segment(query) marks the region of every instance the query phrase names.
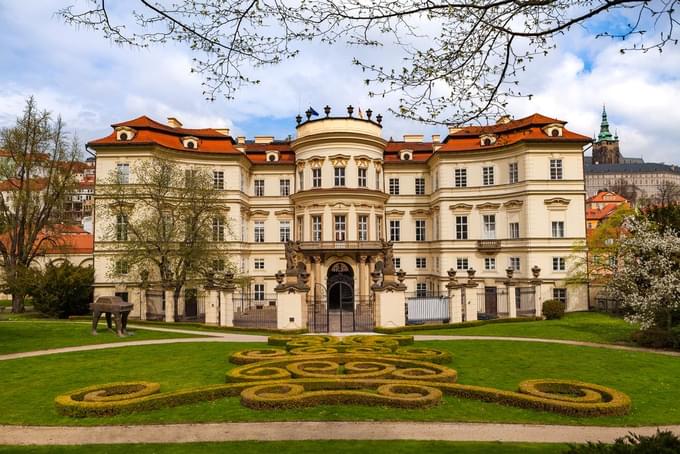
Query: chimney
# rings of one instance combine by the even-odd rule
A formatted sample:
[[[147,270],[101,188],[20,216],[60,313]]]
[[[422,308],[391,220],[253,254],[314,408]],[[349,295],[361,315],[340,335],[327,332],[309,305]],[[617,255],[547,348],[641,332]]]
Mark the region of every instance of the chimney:
[[[509,115],[503,115],[497,119],[496,124],[506,124],[510,122],[511,120],[511,116]]]
[[[237,139],[237,143],[240,144],[245,144],[246,140],[245,136],[238,136]]]
[[[255,136],[254,142],[257,144],[269,144],[273,142],[274,140],[274,136]]]
[[[440,141],[440,135],[438,134],[433,134],[432,137],[432,142],[435,143],[439,143]]]
[[[181,128],[182,126],[182,124],[177,118],[173,117],[168,117],[167,120],[167,125],[174,128]]]
[[[228,128],[224,128],[220,129],[216,129],[217,132],[226,136],[229,136],[230,134],[230,129]]]
[[[423,142],[424,136],[425,135],[419,134],[405,134],[403,137],[404,142],[415,143],[419,143]]]
[[[463,128],[453,126],[449,126],[448,129],[448,134],[451,135],[455,134],[463,129]]]

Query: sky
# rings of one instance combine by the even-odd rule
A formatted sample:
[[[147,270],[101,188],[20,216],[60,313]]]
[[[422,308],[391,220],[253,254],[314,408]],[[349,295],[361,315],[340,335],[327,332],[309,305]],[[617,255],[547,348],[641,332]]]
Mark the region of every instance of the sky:
[[[233,136],[273,135],[282,139],[295,134],[295,115],[312,105],[319,113],[326,104],[343,112],[348,104],[383,113],[383,137],[398,139],[404,134],[446,134],[446,129],[392,117],[387,111],[387,101],[368,97],[363,74],[351,62],[356,49],[339,46],[331,48],[315,44],[306,45],[297,59],[261,71],[261,85],[243,89],[232,102],[219,97],[213,103],[203,100],[200,75],[190,73],[192,54],[185,48],[173,45],[140,50],[114,45],[95,32],[66,25],[55,13],[59,8],[79,0],[0,0],[0,127],[11,126],[21,112],[27,97],[34,95],[39,106],[62,116],[68,127],[83,143],[110,134],[111,124],[145,115],[162,122],[170,115],[180,119],[186,127],[230,128]],[[516,119],[537,112],[567,121],[569,129],[590,137],[598,131],[602,106],[606,104],[611,130],[619,135],[623,155],[642,158],[649,162],[680,163],[680,50],[678,46],[666,48],[663,53],[620,53],[621,42],[594,38],[596,32],[615,28],[619,18],[607,18],[592,22],[571,31],[559,40],[557,50],[533,63],[523,75],[521,91],[534,94],[532,99],[512,99],[507,110]]]

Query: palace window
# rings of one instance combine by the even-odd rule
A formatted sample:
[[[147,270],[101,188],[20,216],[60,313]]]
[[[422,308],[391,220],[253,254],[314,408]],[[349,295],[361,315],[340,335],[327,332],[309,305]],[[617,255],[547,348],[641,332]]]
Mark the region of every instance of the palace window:
[[[381,216],[376,216],[376,239],[379,240],[383,240],[384,237],[383,232],[383,217]]]
[[[128,216],[124,214],[118,214],[116,217],[116,237],[117,241],[128,241]]]
[[[565,288],[554,288],[553,291],[553,299],[554,299],[561,302],[562,304],[566,306],[567,300],[567,289]]]
[[[357,174],[358,182],[358,187],[367,187],[367,169],[365,168],[358,168],[358,176]]]
[[[467,187],[467,169],[463,168],[461,169],[455,169],[454,174],[454,183],[455,187]]]
[[[304,173],[301,169],[298,173],[299,189],[300,191],[304,190]]]
[[[513,269],[515,271],[520,271],[521,267],[520,257],[510,257],[509,260],[509,267]]]
[[[321,241],[322,237],[322,223],[321,216],[312,216],[312,241]]]
[[[426,257],[416,257],[416,268],[419,269],[424,269],[428,266],[427,265]]]
[[[516,239],[520,238],[520,229],[519,222],[513,222],[509,223],[509,237],[512,239]]]
[[[290,241],[290,221],[286,220],[285,221],[281,221],[279,222],[280,228],[280,242],[286,242]]]
[[[555,238],[562,238],[565,236],[565,232],[564,223],[563,221],[553,221],[552,224],[552,237]]]
[[[358,215],[357,219],[358,227],[357,231],[358,235],[358,241],[368,241],[368,215]]]
[[[335,241],[346,241],[346,215],[335,215]]]
[[[468,240],[468,216],[456,216],[456,240]]]
[[[221,217],[214,217],[212,220],[212,241],[225,241],[225,228],[224,219]]]
[[[550,180],[563,180],[563,166],[562,159],[550,159]]]
[[[185,187],[188,188],[194,186],[195,182],[195,179],[197,175],[197,170],[195,169],[185,169],[184,182]]]
[[[393,263],[395,270],[397,270],[401,269],[401,259],[398,257],[393,257]]]
[[[217,259],[212,261],[212,270],[216,272],[223,272],[225,269],[225,261],[222,259]]]
[[[263,284],[254,284],[254,300],[257,301],[264,301],[265,297],[265,285]]]
[[[416,283],[416,297],[421,298],[425,298],[427,295],[427,285],[426,283],[418,282],[420,283]]]
[[[296,224],[297,228],[297,240],[303,241],[304,225],[304,218],[303,216],[299,216],[298,215]]]
[[[259,197],[264,196],[264,180],[260,179],[256,179],[258,180],[254,180],[254,184],[255,196]]]
[[[484,260],[485,270],[490,271],[492,271],[496,269],[496,259],[492,257],[486,257]]]
[[[391,220],[389,221],[390,227],[390,241],[400,241],[400,221],[398,220]]]
[[[129,263],[125,260],[117,260],[115,263],[115,273],[119,275],[127,275],[129,272]]]
[[[566,269],[566,261],[564,257],[553,257],[552,259],[552,263],[553,271],[565,271]]]
[[[376,190],[380,190],[380,173],[377,169],[375,172]]]
[[[254,269],[257,270],[264,270],[264,258],[255,258],[254,261]]]
[[[321,187],[321,181],[322,183],[321,176],[321,168],[313,168],[312,171],[312,187],[317,188]]]
[[[125,163],[118,163],[117,166],[117,172],[116,176],[117,178],[117,182],[120,184],[128,184],[129,182],[129,173],[130,171],[129,164]]]
[[[340,187],[345,186],[345,168],[343,167],[335,167],[334,170],[334,184],[336,187]]]
[[[416,234],[416,241],[426,241],[426,221],[424,220],[416,220],[415,222]]]
[[[214,189],[223,190],[224,188],[224,172],[222,171],[213,171],[213,187]]]
[[[263,243],[264,241],[264,221],[255,221],[254,224],[254,242],[259,243]]]
[[[510,163],[509,166],[509,183],[513,184],[514,183],[518,183],[519,179],[518,172],[518,163],[514,162],[516,163]]]
[[[496,239],[496,219],[494,214],[489,215],[483,215],[483,229],[484,239]]]
[[[456,266],[457,270],[465,270],[469,269],[469,259],[466,257],[458,257],[456,260]]]
[[[390,178],[389,181],[389,194],[392,195],[399,195],[400,188],[399,187],[399,179],[397,178]]]
[[[419,177],[418,176],[415,180],[415,194],[418,195],[424,195],[425,193],[425,178]]]
[[[495,183],[494,174],[494,168],[493,166],[489,166],[487,167],[483,167],[483,185],[487,186],[496,184]]]
[[[290,180],[288,179],[281,179],[280,182],[280,196],[289,196],[290,194]]]

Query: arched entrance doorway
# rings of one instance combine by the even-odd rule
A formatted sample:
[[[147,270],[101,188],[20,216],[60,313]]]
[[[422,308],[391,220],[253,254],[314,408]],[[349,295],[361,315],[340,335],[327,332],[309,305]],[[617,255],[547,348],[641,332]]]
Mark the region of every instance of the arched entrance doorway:
[[[344,262],[337,262],[329,268],[327,276],[327,281],[328,309],[332,311],[353,311],[354,307],[354,274],[352,268]]]

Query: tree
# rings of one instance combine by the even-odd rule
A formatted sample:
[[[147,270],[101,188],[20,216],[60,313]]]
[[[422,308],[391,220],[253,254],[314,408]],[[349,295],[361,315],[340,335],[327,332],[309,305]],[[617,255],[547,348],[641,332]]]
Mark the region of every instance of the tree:
[[[204,75],[205,97],[212,100],[221,91],[230,99],[243,84],[259,83],[252,75],[254,67],[274,65],[299,55],[301,43],[312,41],[325,44],[343,44],[397,50],[394,62],[383,64],[356,58],[352,62],[365,72],[369,96],[399,95],[398,105],[390,109],[397,116],[433,123],[465,124],[471,121],[499,117],[511,97],[532,95],[518,89],[520,76],[535,57],[547,54],[556,47],[554,39],[598,16],[631,17],[629,24],[614,27],[616,34],[603,32],[599,35],[624,40],[621,50],[660,51],[668,44],[677,44],[677,20],[675,2],[631,0],[535,0],[521,1],[497,0],[371,0],[304,0],[292,3],[275,0],[180,0],[168,3],[137,0],[129,17],[116,21],[116,12],[105,0],[90,0],[85,8],[66,7],[58,12],[67,23],[94,28],[117,44],[144,47],[178,41],[196,54],[192,70]],[[650,44],[645,44],[643,37],[650,36]]]
[[[668,206],[676,202],[680,199],[680,185],[671,181],[666,180],[658,185],[657,191],[656,202],[662,206]]]
[[[149,273],[151,279],[156,279],[164,289],[173,289],[174,315],[178,315],[178,301],[182,290],[189,280],[202,278],[223,267],[215,262],[221,260],[224,267],[229,267],[225,241],[230,229],[227,220],[222,213],[226,212],[219,199],[219,191],[214,189],[212,175],[202,169],[183,169],[171,160],[156,157],[141,162],[134,167],[129,184],[122,173],[114,170],[99,193],[98,209],[111,221],[105,235],[115,243],[115,260],[109,273],[113,275],[144,274]]]
[[[5,291],[12,294],[12,312],[22,312],[26,293],[26,278],[29,268],[48,246],[59,246],[61,241],[64,197],[74,188],[75,165],[79,157],[78,144],[75,138],[70,141],[60,117],[54,120],[48,111],[39,111],[34,98],[29,98],[22,116],[17,119],[15,126],[0,130],[0,147],[3,151],[0,160],[0,249],[5,282]]]
[[[53,317],[66,318],[72,315],[81,315],[89,313],[89,305],[92,301],[94,277],[94,269],[90,267],[79,267],[65,261],[57,265],[48,264],[44,271],[32,270],[32,283],[29,292],[33,299],[33,304],[38,311]]]
[[[631,217],[627,219],[624,225],[628,234],[620,240],[613,274],[607,285],[607,292],[620,301],[628,312],[626,318],[630,321],[640,323],[643,329],[658,327],[670,332],[673,325],[673,316],[680,308],[680,236],[671,228],[661,232],[648,219]]]

